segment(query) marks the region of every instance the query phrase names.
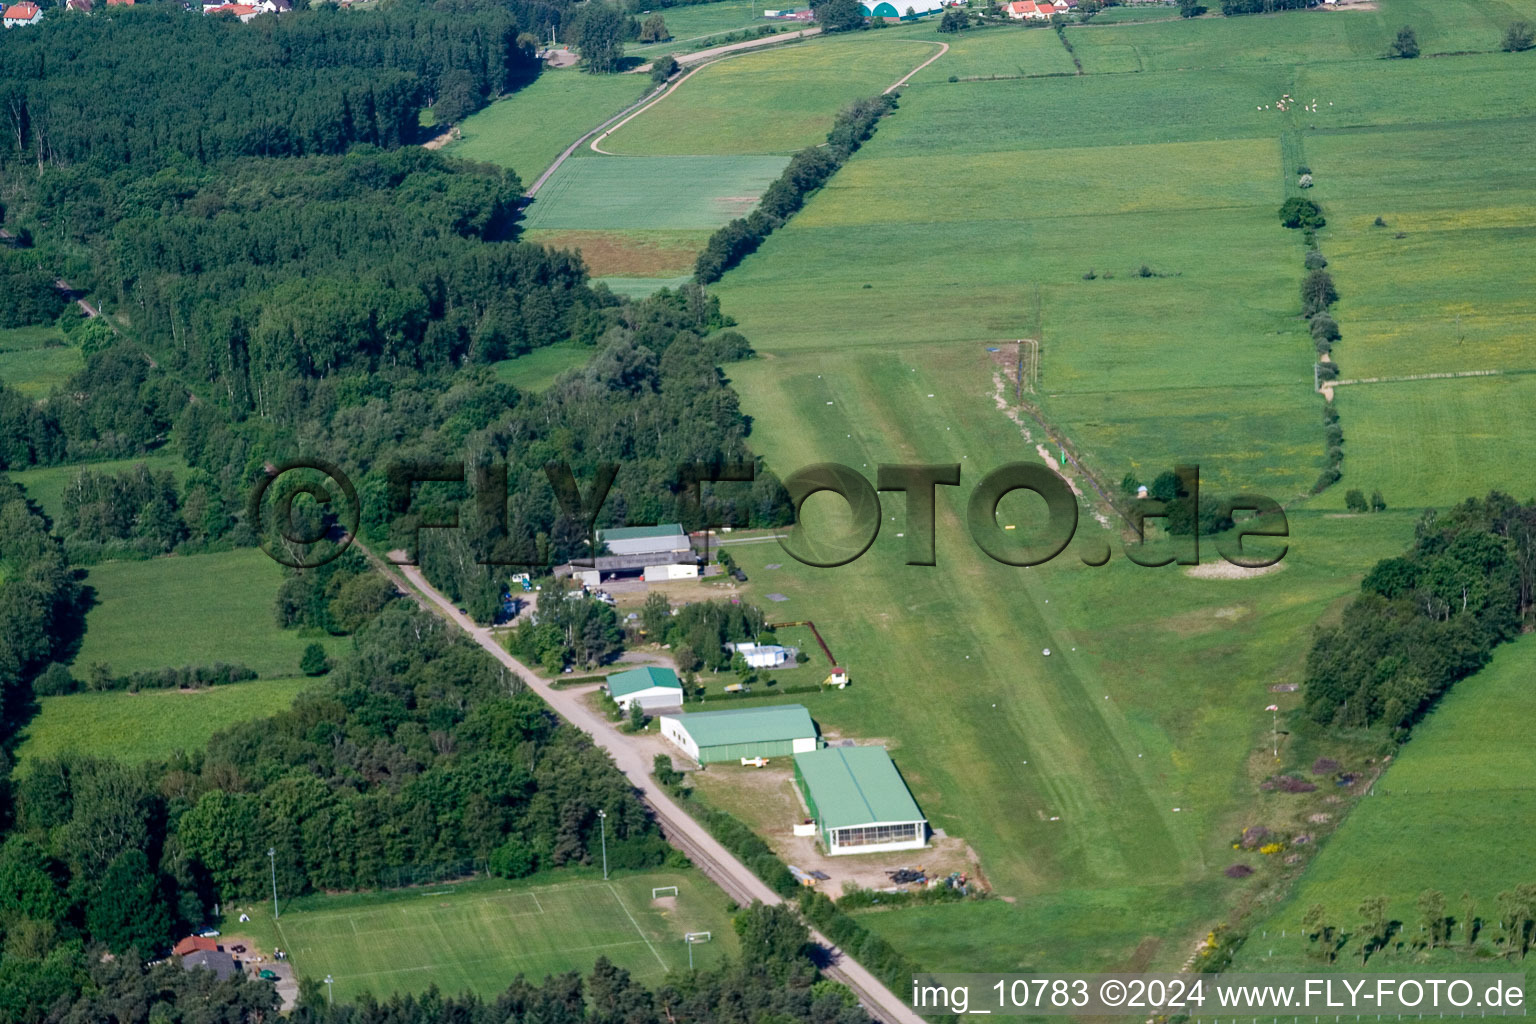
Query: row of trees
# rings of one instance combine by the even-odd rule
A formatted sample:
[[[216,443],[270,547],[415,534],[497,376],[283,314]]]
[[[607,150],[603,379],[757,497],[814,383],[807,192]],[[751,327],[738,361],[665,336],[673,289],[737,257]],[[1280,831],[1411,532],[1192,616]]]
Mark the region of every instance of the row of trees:
[[[1381,725],[1405,731],[1454,683],[1485,665],[1494,647],[1516,635],[1531,615],[1536,587],[1536,503],[1523,504],[1495,491],[1482,500],[1470,499],[1441,517],[1427,510],[1417,526],[1415,543],[1404,555],[1379,561],[1362,582],[1361,593],[1345,610],[1340,624],[1319,631],[1308,657],[1304,686],[1306,710],[1315,721],[1347,727]]]
[[[49,663],[68,657],[81,633],[84,604],[82,591],[57,539],[50,535],[46,518],[27,500],[24,490],[0,472],[0,582],[0,743],[11,739],[31,707],[31,679]],[[0,768],[8,769],[8,759],[0,759]]]
[[[854,102],[840,112],[823,146],[809,147],[796,153],[780,177],[771,184],[755,210],[748,217],[735,219],[712,235],[696,260],[695,275],[701,284],[713,283],[743,258],[756,250],[763,240],[802,207],[809,195],[821,187],[876,129],[879,119],[896,108],[896,100],[889,94]]]
[[[1467,950],[1476,950],[1480,936],[1489,923],[1497,924],[1504,957],[1524,959],[1536,938],[1536,884],[1528,883],[1498,893],[1495,899],[1496,913],[1492,923],[1478,916],[1476,899],[1466,890],[1460,896],[1459,915],[1452,915],[1445,893],[1430,888],[1421,892],[1415,901],[1419,919],[1418,932],[1398,941],[1398,946],[1415,952],[1455,946],[1457,929]],[[1404,930],[1404,922],[1391,918],[1387,896],[1365,898],[1356,910],[1358,925],[1348,932],[1324,904],[1311,904],[1301,920],[1309,955],[1331,963],[1354,942],[1358,942],[1356,950],[1364,965],[1374,953],[1386,951]]]

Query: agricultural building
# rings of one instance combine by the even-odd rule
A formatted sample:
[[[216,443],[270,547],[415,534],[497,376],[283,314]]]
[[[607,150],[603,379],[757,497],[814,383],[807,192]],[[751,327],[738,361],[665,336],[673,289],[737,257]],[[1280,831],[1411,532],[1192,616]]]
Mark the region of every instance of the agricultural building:
[[[939,11],[943,8],[938,0],[861,0],[861,11],[866,17],[907,20],[919,18]]]
[[[678,707],[682,702],[682,684],[673,670],[654,666],[646,666],[609,675],[604,683],[609,694],[618,705],[627,712],[632,703],[638,703],[643,710]]]
[[[616,556],[657,554],[661,553],[691,555],[691,546],[687,535],[680,524],[674,523],[655,526],[617,528],[597,531],[599,541],[607,545],[612,555]]]
[[[834,855],[916,849],[926,846],[928,825],[884,747],[865,746],[861,747],[832,747],[795,755],[795,777],[828,854]]]
[[[595,587],[606,581],[638,578],[653,581],[697,578],[699,559],[681,525],[674,523],[659,526],[615,528],[597,531],[599,545],[606,545],[609,553],[556,568],[553,573],[557,576],[576,575],[585,585]]]
[[[663,736],[700,764],[730,761],[758,757],[784,757],[817,750],[817,731],[807,709],[800,704],[792,704],[661,716],[660,727]]]

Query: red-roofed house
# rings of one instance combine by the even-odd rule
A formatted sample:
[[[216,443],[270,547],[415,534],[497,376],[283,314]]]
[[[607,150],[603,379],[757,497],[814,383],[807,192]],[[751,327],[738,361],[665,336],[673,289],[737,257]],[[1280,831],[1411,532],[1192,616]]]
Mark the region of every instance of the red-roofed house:
[[[93,6],[92,0],[66,0],[65,5],[66,10],[89,14],[92,10]]]
[[[229,3],[223,3],[216,6],[204,6],[203,11],[204,15],[215,14],[230,14],[235,16],[242,22],[248,22],[260,12],[253,6],[245,4]]]
[[[32,25],[38,23],[42,17],[42,11],[37,5],[29,0],[7,6],[3,13],[3,24],[6,29],[24,25]]]
[[[222,947],[213,937],[187,936],[176,943],[173,949],[173,954],[184,957],[198,951],[209,952],[217,952],[222,951]]]
[[[1015,0],[1006,6],[1009,17],[1016,20],[1041,20],[1048,19],[1053,12],[1053,8],[1048,4],[1041,5],[1032,0]]]
[[[124,5],[128,6],[132,6],[135,4],[135,0],[105,0],[108,6]]]

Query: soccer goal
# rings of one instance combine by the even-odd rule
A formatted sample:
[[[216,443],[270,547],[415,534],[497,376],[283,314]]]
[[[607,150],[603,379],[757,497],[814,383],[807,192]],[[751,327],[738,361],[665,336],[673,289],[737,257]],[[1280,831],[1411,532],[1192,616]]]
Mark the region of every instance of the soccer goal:
[[[669,895],[675,897],[679,895],[677,886],[665,886],[653,888],[652,895],[653,900]]]
[[[685,942],[692,943],[702,943],[711,941],[711,933],[707,931],[702,932],[695,932],[685,933]]]

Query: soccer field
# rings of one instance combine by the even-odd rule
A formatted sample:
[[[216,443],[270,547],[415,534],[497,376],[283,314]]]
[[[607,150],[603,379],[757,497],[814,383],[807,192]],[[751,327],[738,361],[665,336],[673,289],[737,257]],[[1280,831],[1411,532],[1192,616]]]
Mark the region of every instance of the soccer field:
[[[694,944],[694,964],[700,968],[717,964],[737,950],[722,895],[694,872],[659,872],[538,885],[501,882],[317,901],[315,908],[286,910],[275,926],[264,916],[242,927],[270,935],[292,958],[300,977],[333,977],[336,999],[351,999],[365,991],[382,996],[394,991],[418,991],[433,983],[446,992],[472,990],[487,997],[501,991],[520,973],[532,979],[571,970],[587,973],[601,955],[648,984],[689,964],[685,932],[710,932],[710,941]],[[652,900],[653,888],[677,886],[678,896]]]

